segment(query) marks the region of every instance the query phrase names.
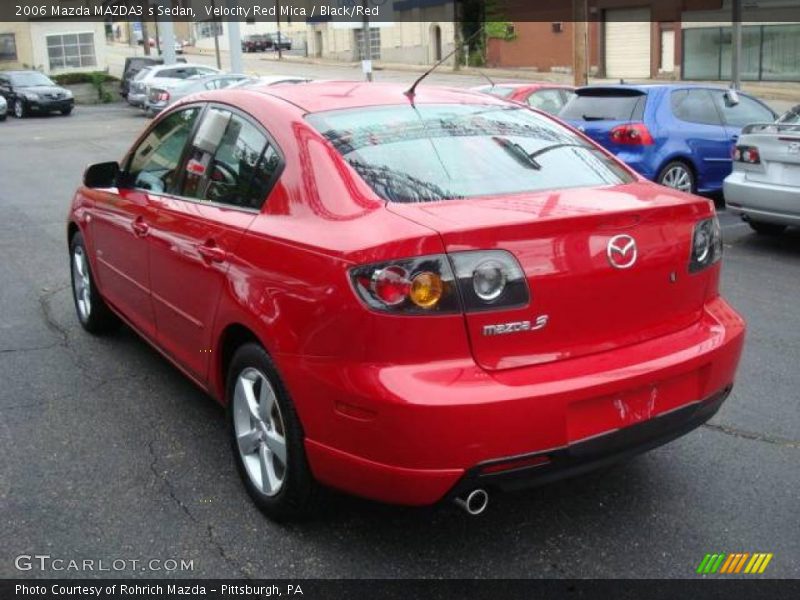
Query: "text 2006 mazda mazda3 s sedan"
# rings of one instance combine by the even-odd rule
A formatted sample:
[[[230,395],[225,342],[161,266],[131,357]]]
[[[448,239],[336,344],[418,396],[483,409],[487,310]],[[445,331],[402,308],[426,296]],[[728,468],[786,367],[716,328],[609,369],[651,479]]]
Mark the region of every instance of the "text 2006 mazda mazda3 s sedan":
[[[327,82],[210,92],[188,98],[165,113],[140,137],[122,162],[90,166],[71,206],[68,231],[75,304],[82,327],[97,334],[124,320],[207,392],[229,408],[231,444],[246,487],[258,506],[275,519],[309,513],[319,484],[385,502],[419,506],[454,498],[476,514],[486,506],[487,491],[512,489],[577,474],[667,442],[711,418],[730,391],[743,345],[745,323],[719,295],[721,235],[711,202],[646,182],[594,143],[545,114],[489,96],[431,87],[409,92],[396,85]]]

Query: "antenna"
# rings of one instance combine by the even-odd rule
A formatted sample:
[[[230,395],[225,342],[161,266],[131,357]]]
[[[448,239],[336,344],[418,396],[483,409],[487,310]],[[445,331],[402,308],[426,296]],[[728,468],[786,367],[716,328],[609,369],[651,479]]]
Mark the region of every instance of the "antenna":
[[[436,63],[416,80],[412,85],[404,94],[413,102],[416,88],[423,80],[458,51],[459,47],[454,47],[454,49]],[[484,27],[479,27],[475,32],[464,41],[465,45],[472,41],[479,34],[483,32]]]
[[[478,73],[483,77],[491,84],[491,88],[492,88],[496,87],[496,83],[485,73],[482,70]]]

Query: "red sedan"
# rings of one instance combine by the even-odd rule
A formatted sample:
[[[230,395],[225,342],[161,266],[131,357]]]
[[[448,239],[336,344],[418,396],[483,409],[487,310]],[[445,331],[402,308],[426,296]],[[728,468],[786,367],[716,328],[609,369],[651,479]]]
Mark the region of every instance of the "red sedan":
[[[508,83],[492,84],[475,87],[473,90],[525,104],[556,116],[573,95],[575,87],[552,83],[538,82],[540,83],[526,83],[522,84]]]
[[[429,87],[411,94],[398,85],[329,82],[208,92],[188,98],[159,116],[121,161],[90,166],[69,210],[68,234],[75,305],[83,328],[98,334],[125,322],[228,410],[233,451],[245,485],[257,505],[273,518],[291,518],[311,511],[319,484],[390,503],[424,505],[457,498],[473,514],[485,509],[488,491],[513,489],[580,473],[664,443],[708,421],[730,392],[744,340],[745,323],[719,294],[721,235],[712,202],[647,182],[592,141],[543,113],[486,95]]]

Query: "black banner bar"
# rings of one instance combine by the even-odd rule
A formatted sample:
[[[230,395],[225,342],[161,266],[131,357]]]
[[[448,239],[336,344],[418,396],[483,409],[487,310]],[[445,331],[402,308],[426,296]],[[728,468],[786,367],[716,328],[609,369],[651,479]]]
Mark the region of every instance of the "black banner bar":
[[[287,21],[315,23],[360,22],[366,17],[373,22],[412,22],[436,20],[448,22],[567,22],[575,20],[572,0],[206,0],[1,0],[0,5],[0,21],[63,20],[119,22],[166,20],[190,22],[219,21],[262,22]],[[650,21],[654,22],[685,21],[732,21],[731,4],[718,0],[589,0],[587,19],[591,21]],[[800,22],[800,2],[796,0],[748,0],[743,6],[741,17],[742,22]]]
[[[629,599],[664,600],[686,599],[697,600],[780,600],[800,597],[800,586],[796,580],[747,579],[741,576],[727,578],[671,580],[442,580],[311,580],[307,579],[253,580],[138,580],[112,579],[82,580],[0,580],[0,599],[7,600],[35,599],[42,600],[83,600],[87,599],[120,600],[140,599],[157,600],[191,599],[198,600],[247,600],[281,598],[312,600],[432,600],[456,598],[462,600],[544,600],[565,598],[572,600],[625,600]]]

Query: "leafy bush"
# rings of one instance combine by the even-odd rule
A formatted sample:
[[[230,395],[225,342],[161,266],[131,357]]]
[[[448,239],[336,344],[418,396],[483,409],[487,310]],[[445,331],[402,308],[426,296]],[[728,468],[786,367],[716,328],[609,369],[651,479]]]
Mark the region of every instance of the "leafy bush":
[[[95,72],[80,72],[59,74],[51,77],[56,84],[60,85],[91,84],[96,87],[105,83],[110,83],[120,81],[116,78],[103,71],[97,71]]]

